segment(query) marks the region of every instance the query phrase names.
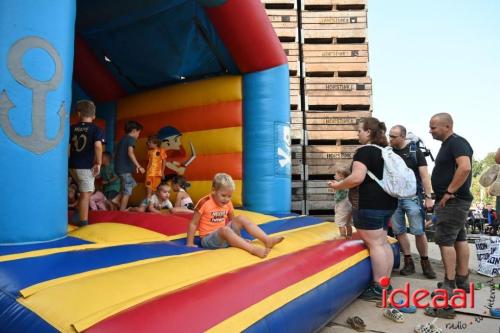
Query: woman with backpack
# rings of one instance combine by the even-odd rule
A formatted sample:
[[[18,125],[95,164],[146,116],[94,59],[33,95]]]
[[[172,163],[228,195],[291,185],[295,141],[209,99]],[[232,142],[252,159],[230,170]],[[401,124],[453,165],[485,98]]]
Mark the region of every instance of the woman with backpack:
[[[387,194],[377,182],[367,174],[371,172],[377,179],[383,179],[384,162],[381,147],[389,146],[386,136],[386,126],[376,118],[370,117],[361,119],[359,126],[358,133],[359,142],[363,145],[354,153],[351,175],[340,181],[333,181],[328,184],[335,190],[346,189],[354,189],[350,191],[353,198],[353,221],[358,234],[368,248],[372,267],[373,279],[368,289],[363,292],[360,298],[367,300],[382,300],[382,288],[379,282],[382,277],[390,277],[393,266],[394,256],[392,249],[387,240],[387,230],[389,221],[398,205],[398,199]]]

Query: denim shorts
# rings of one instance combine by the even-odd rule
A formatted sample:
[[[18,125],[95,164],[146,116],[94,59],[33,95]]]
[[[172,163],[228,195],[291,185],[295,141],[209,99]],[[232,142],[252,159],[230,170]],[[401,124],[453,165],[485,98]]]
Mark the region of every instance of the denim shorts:
[[[219,235],[219,232],[220,228],[216,230],[207,235],[201,239],[201,245],[203,248],[212,249],[225,248],[229,247],[229,245],[226,240],[222,239]],[[234,226],[230,221],[227,225],[227,226],[231,228],[236,234],[241,235],[240,230]]]
[[[368,230],[375,230],[382,229],[387,230],[390,219],[394,212],[394,210],[386,210],[364,209],[357,210],[353,210],[353,214],[357,216],[353,218],[355,229]]]
[[[471,201],[456,198],[447,200],[445,207],[443,208],[436,205],[435,210],[436,220],[435,243],[442,246],[454,246],[454,243],[458,241],[466,241],[467,237],[465,225],[471,203]]]
[[[407,232],[405,214],[408,219],[411,234],[418,236],[424,234],[424,212],[419,197],[414,197],[416,198],[400,199],[398,201],[398,206],[394,213],[392,217],[392,228],[395,235],[403,234]]]
[[[134,188],[137,184],[131,173],[126,173],[124,174],[120,174],[121,183],[122,187],[122,193],[125,195],[129,196],[131,195]]]

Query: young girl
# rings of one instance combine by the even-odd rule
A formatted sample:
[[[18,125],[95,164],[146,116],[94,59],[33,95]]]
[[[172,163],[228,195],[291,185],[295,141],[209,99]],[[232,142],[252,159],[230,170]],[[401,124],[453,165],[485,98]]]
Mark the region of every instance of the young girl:
[[[352,206],[349,200],[348,195],[349,191],[347,188],[342,190],[335,190],[334,202],[335,200],[334,206],[335,222],[339,228],[341,236],[346,239],[350,239],[352,236]],[[340,181],[344,179],[349,176],[350,170],[346,167],[338,167],[335,171],[335,180]],[[328,185],[331,187],[332,182],[328,182]]]
[[[147,194],[147,199],[151,198],[153,192],[156,191],[158,186],[161,182],[163,175],[163,169],[164,171],[167,155],[166,150],[159,147],[160,142],[157,135],[150,135],[147,140],[148,150],[148,163],[146,171],[146,179],[145,183]]]
[[[192,200],[186,190],[190,185],[183,176],[178,175],[174,175],[171,182],[172,186],[172,190],[177,193],[175,202],[174,207],[182,207],[190,210],[194,210],[194,205]]]

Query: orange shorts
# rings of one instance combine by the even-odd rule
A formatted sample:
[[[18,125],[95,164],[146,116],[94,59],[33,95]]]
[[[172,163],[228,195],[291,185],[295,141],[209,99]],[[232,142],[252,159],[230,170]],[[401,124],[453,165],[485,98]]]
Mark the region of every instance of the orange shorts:
[[[146,176],[145,185],[146,187],[151,189],[155,192],[162,179],[162,177],[160,176],[148,176],[147,178]]]

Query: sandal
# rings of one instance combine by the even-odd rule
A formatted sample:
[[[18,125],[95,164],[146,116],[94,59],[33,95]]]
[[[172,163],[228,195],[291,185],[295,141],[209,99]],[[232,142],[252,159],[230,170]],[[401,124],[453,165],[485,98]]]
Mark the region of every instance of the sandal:
[[[441,318],[446,319],[453,319],[457,316],[453,308],[436,308],[428,307],[424,309],[424,314],[428,316]]]
[[[387,318],[397,323],[403,323],[404,321],[404,316],[398,309],[394,308],[385,308],[383,311],[383,315]]]
[[[414,332],[417,333],[442,333],[442,329],[434,325],[436,324],[434,324],[436,320],[435,318],[433,321],[425,324],[420,324],[415,327]]]
[[[363,320],[359,317],[357,316],[353,316],[355,317],[348,317],[346,321],[346,322],[349,326],[351,328],[355,330],[360,332],[364,332],[366,329],[366,325]]]

